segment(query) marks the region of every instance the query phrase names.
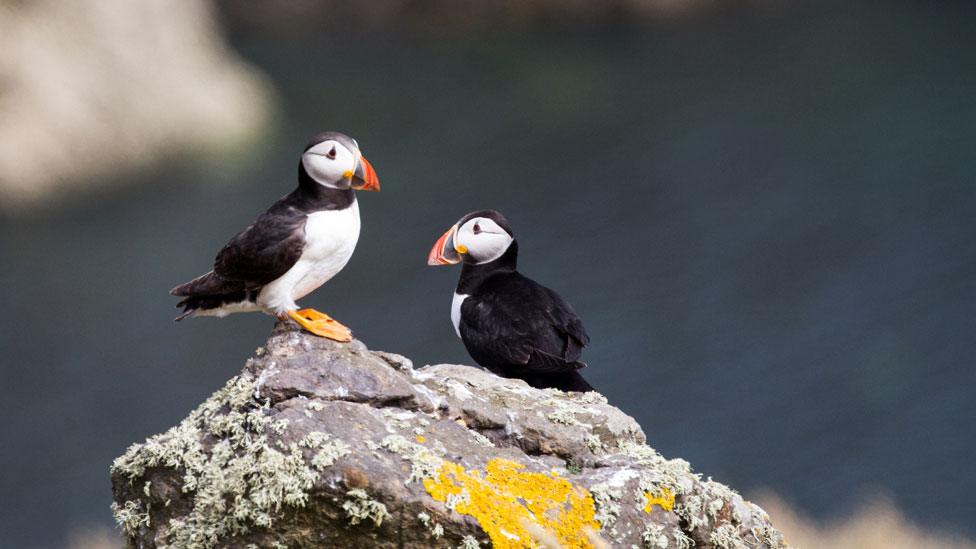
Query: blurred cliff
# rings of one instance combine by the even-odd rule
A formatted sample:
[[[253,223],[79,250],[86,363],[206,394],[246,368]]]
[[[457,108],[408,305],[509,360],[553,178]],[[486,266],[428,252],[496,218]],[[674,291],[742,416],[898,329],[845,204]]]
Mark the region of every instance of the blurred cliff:
[[[7,210],[35,204],[65,187],[117,180],[117,173],[148,164],[178,152],[232,146],[258,131],[269,118],[269,88],[258,72],[239,59],[224,43],[210,2],[195,0],[172,3],[161,0],[133,2],[108,2],[101,0],[80,0],[68,6],[55,0],[0,3],[0,208]]]
[[[944,533],[915,523],[901,512],[886,497],[871,500],[845,518],[824,522],[819,522],[792,508],[781,499],[771,494],[758,495],[758,500],[793,546],[806,549],[975,549],[974,541],[949,533]]]
[[[370,2],[358,2],[354,0],[303,0],[285,3],[274,3],[257,0],[230,1],[219,1],[222,10],[236,23],[264,29],[275,28],[292,32],[296,27],[319,28],[336,23],[408,28],[439,31],[445,33],[464,32],[473,28],[498,27],[509,29],[548,26],[554,24],[598,28],[614,22],[637,22],[693,15],[710,11],[754,5],[770,6],[774,3],[762,0],[606,0],[597,2],[586,0],[381,0]]]

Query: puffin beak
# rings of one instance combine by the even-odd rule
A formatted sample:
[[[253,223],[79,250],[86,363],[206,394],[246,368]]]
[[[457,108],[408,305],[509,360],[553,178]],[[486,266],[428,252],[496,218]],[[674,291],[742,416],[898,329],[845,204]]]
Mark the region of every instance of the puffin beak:
[[[374,169],[365,157],[360,156],[358,163],[352,178],[353,180],[351,187],[356,190],[373,191],[380,191],[380,186],[378,177]]]
[[[455,247],[454,238],[458,228],[455,224],[439,238],[429,252],[427,261],[428,265],[443,265],[456,264],[461,261],[460,255]]]

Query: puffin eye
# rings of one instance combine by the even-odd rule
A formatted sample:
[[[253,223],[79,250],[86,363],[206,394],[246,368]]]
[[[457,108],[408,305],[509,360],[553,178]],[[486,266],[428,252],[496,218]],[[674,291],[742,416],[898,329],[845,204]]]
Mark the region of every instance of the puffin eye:
[[[477,235],[481,233],[483,231],[482,230],[479,224],[476,223],[473,228],[473,234]]]
[[[333,159],[337,158],[336,157],[336,148],[334,145],[329,152],[327,154],[328,158]]]

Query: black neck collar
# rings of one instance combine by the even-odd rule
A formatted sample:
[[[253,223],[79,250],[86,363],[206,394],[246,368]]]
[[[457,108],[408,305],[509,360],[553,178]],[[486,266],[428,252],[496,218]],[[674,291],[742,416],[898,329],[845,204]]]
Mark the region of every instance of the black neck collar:
[[[506,272],[515,272],[517,264],[518,245],[516,240],[512,240],[511,244],[499,258],[487,263],[478,264],[463,262],[460,277],[456,291],[459,294],[471,294],[484,280],[493,275]]]
[[[295,202],[295,206],[307,212],[327,210],[339,210],[347,208],[356,200],[354,190],[350,189],[337,189],[324,186],[314,181],[305,169],[300,161],[299,168],[299,186],[292,195]]]

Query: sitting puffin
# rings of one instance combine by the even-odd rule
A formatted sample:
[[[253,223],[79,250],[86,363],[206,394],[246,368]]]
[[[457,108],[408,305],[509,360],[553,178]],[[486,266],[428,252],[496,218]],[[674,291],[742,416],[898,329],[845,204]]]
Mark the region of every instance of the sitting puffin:
[[[428,265],[462,264],[459,282],[452,301],[451,319],[456,331],[472,358],[480,365],[503,377],[521,378],[534,387],[583,392],[593,390],[577,371],[586,366],[579,358],[589,339],[579,318],[568,303],[555,292],[522,275],[516,270],[517,244],[508,221],[496,210],[482,210],[467,214],[439,238],[428,255]]]
[[[375,171],[362,155],[356,140],[340,133],[327,132],[315,135],[305,148],[298,169],[298,188],[275,203],[253,223],[235,236],[216,256],[213,270],[171,290],[172,295],[185,298],[176,305],[185,309],[176,321],[191,316],[211,316],[222,317],[234,312],[263,311],[282,319],[289,317],[313,334],[339,341],[351,341],[351,331],[327,315],[312,309],[299,310],[295,302],[329,280],[343,268],[352,256],[360,233],[360,216],[354,189],[379,191],[379,182]]]

